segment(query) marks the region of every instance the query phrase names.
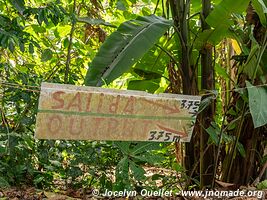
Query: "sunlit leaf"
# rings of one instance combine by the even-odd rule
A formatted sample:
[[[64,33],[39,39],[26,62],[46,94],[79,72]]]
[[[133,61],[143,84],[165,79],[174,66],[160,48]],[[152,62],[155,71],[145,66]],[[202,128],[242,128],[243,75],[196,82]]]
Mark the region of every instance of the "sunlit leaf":
[[[218,64],[216,62],[215,67],[216,74],[217,72],[218,74],[219,75],[225,79],[228,80],[230,79],[230,77],[226,71],[226,69],[222,67]]]
[[[200,38],[206,37],[208,42],[214,45],[215,45],[224,37],[229,37],[234,38],[234,36],[230,30],[230,26],[233,25],[233,20],[231,20],[231,18],[232,14],[237,13],[242,13],[247,7],[249,3],[249,0],[223,0],[217,5],[215,7],[206,19],[206,22],[214,29],[208,30],[207,29],[209,35],[207,37],[206,35],[202,36],[206,32],[200,33]],[[204,42],[206,41],[201,41]]]
[[[32,25],[33,30],[37,33],[45,33],[46,31],[47,30],[43,27],[38,25],[33,24],[35,25]]]
[[[127,89],[132,90],[142,90],[146,91],[150,93],[154,93],[159,87],[159,85],[160,79],[154,79],[152,80],[133,80],[129,82],[128,87]]]

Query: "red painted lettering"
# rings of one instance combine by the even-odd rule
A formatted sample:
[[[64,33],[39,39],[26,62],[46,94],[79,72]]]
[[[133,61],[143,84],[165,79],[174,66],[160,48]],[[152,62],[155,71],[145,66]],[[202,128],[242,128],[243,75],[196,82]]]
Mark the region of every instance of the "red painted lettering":
[[[88,94],[87,93],[87,98],[86,103],[87,101],[86,108],[86,112],[91,112],[91,105],[92,93]]]
[[[130,119],[124,119],[123,122],[124,120],[123,125],[123,132],[128,134],[131,135],[133,134],[134,128],[136,128],[135,125],[136,124],[135,121],[134,121]]]
[[[134,113],[134,109],[135,99],[133,96],[129,96],[131,97],[129,98],[123,111],[124,113],[133,114]]]
[[[73,98],[71,99],[69,104],[66,109],[70,110],[70,108],[75,108],[75,111],[77,108],[79,112],[80,111],[82,110],[81,107],[82,103],[81,105],[81,97],[80,92],[77,92]]]
[[[82,119],[72,118],[74,117],[70,118],[69,125],[69,131],[71,135],[80,135],[80,133],[81,133],[83,129],[84,119]]]
[[[108,119],[108,121],[107,132],[116,133],[117,127],[118,129],[119,121],[117,119],[113,119],[112,118]]]
[[[47,125],[49,132],[51,132],[53,134],[57,134],[61,128],[62,126],[62,117],[60,116],[51,116],[53,117],[49,117],[49,121],[48,121]]]
[[[103,98],[104,94],[102,93],[101,92],[98,105],[97,110],[97,112],[100,112],[102,108],[103,100]]]
[[[93,128],[97,130],[96,131],[100,128],[101,121],[102,121],[106,118],[93,118],[95,122],[95,127]]]
[[[143,132],[147,133],[151,130],[149,130],[149,126],[151,123],[151,121],[147,120],[143,120],[142,122],[140,119],[140,123],[143,123]]]
[[[64,99],[60,96],[66,93],[62,91],[56,91],[58,92],[54,92],[52,95],[52,97],[57,103],[57,104],[52,106],[52,109],[60,109],[64,107]]]
[[[117,96],[116,97],[115,102],[110,104],[109,108],[109,112],[112,113],[116,113],[117,111],[120,98],[120,95],[119,95]]]

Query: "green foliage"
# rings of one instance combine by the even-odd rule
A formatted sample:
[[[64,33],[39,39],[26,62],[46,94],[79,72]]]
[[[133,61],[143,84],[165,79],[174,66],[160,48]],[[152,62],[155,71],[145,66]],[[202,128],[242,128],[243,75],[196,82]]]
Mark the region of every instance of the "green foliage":
[[[49,49],[45,49],[42,54],[41,59],[41,61],[45,62],[49,60],[53,57],[53,52]]]
[[[120,25],[117,31],[113,32],[108,39],[104,42],[96,56],[90,65],[85,79],[85,85],[97,86],[101,86],[105,83],[108,84],[116,78],[117,78],[125,72],[145,54],[157,41],[165,32],[171,26],[172,22],[163,18],[158,17],[151,15],[152,16],[139,17],[135,20],[127,21]]]
[[[243,12],[247,8],[249,1],[250,0],[238,0],[234,1],[230,0],[224,0],[219,3],[213,10],[205,20],[212,28],[204,31],[200,33],[198,37],[195,45],[197,49],[199,49],[204,45],[207,43],[214,45],[217,45],[224,37],[234,38],[238,36],[232,31],[231,30],[231,26],[235,25],[233,20],[231,20],[231,16],[235,13],[239,13]]]
[[[0,177],[0,188],[5,188],[10,187],[9,183],[8,182],[4,177]]]
[[[253,119],[254,127],[257,128],[266,124],[267,124],[267,109],[266,111],[267,103],[267,91],[265,87],[260,87],[254,86],[247,81],[246,80],[246,85],[248,90],[249,100],[250,113],[251,113]]]
[[[203,99],[200,103],[198,113],[200,113],[204,110],[209,106],[211,105],[214,100],[215,100],[217,95],[216,96],[216,92],[215,95],[214,93],[215,97],[212,95],[209,96]]]
[[[250,52],[246,61],[243,66],[239,69],[239,73],[241,73],[241,71],[243,71],[251,78],[253,78],[255,71],[255,65],[257,61],[257,55],[260,50],[260,46],[255,42],[254,42]]]
[[[114,143],[120,150],[122,154],[122,158],[119,162],[116,168],[116,189],[122,190],[125,188],[133,188],[133,184],[132,186],[131,183],[134,183],[133,178],[137,181],[145,181],[146,177],[144,176],[145,172],[146,171],[142,168],[141,164],[150,163],[148,164],[154,165],[158,164],[164,160],[164,157],[161,156],[154,153],[153,152],[162,148],[162,146],[160,143],[148,142],[140,142],[136,143],[126,142],[114,142]]]
[[[11,4],[22,14],[25,9],[25,1],[23,0],[10,0]]]
[[[252,0],[252,3],[253,7],[256,11],[256,12],[258,15],[260,19],[261,24],[266,27],[267,25],[266,17],[267,11],[267,2],[263,0]]]
[[[42,81],[63,82],[67,57],[67,51],[70,46],[71,66],[69,77],[69,84],[82,84],[86,70],[86,65],[94,56],[99,45],[100,34],[105,35],[110,33],[115,26],[108,22],[104,16],[89,15],[88,10],[95,12],[95,5],[84,5],[80,2],[80,14],[74,15],[72,5],[65,2],[58,3],[38,1],[31,4],[20,1],[13,1],[8,6],[10,13],[2,9],[0,15],[0,48],[1,55],[0,62],[0,72],[1,78],[0,82],[1,100],[1,112],[2,120],[0,136],[0,187],[29,185],[39,188],[55,188],[58,182],[69,188],[86,188],[97,187],[111,190],[120,186],[126,176],[132,181],[127,185],[133,187],[136,182],[145,180],[143,167],[146,163],[155,164],[162,161],[163,156],[155,155],[153,150],[141,155],[145,150],[136,144],[135,153],[136,159],[126,154],[127,159],[121,161],[122,150],[110,142],[80,141],[39,141],[34,139],[35,123],[35,118],[37,110],[39,85]],[[159,20],[159,28],[164,20],[155,16],[141,18],[140,22],[149,24],[152,19]],[[72,22],[81,22],[75,24],[75,31],[72,37],[72,46],[69,42]],[[121,11],[107,9],[110,15],[121,13]],[[117,17],[113,24],[120,23],[126,19]],[[114,183],[112,174],[116,172],[116,183]],[[151,30],[156,30],[153,25]],[[121,177],[119,171],[123,172]],[[125,188],[126,184],[120,187]],[[131,149],[135,146],[133,143]],[[127,172],[125,170],[128,165]]]
[[[262,190],[267,189],[267,180],[265,180],[257,184],[257,189]]]
[[[154,93],[159,87],[160,79],[152,79],[148,80],[133,80],[129,81],[127,89],[132,90],[137,90],[141,91],[144,90],[150,93]]]
[[[209,126],[206,130],[210,137],[210,142],[213,143],[218,146],[219,144],[219,142],[221,142],[221,144],[230,145],[234,145],[235,141],[236,141],[236,137],[231,135],[228,135],[225,131],[221,131],[221,129],[216,123],[212,122],[210,128]],[[246,152],[242,143],[238,141],[237,144],[237,149],[241,156],[244,157],[246,156]],[[220,141],[220,137],[221,137],[221,141]]]
[[[249,0],[239,0],[233,1],[229,0],[225,0],[223,1],[222,1],[218,4],[207,18],[206,21],[209,25],[215,28],[221,24],[225,24],[229,26],[228,27],[233,23],[230,19],[231,14],[234,13],[240,13],[245,11],[249,3]],[[223,23],[220,22],[224,21],[223,22]]]
[[[210,95],[201,102],[199,114],[215,102],[217,103],[217,115],[211,125],[205,129],[209,136],[208,145],[215,145],[224,152],[220,155],[222,171],[227,170],[227,162],[236,159],[246,159],[252,152],[245,146],[248,141],[241,140],[242,116],[248,121],[248,110],[244,109],[248,101],[255,128],[266,125],[266,91],[264,87],[254,87],[247,81],[248,97],[237,81],[244,74],[254,81],[255,77],[264,83],[266,69],[266,51],[263,44],[255,40],[253,27],[244,26],[244,13],[249,1],[212,0],[214,9],[206,20],[212,29],[203,31],[200,26],[202,7],[201,1],[191,0],[190,16],[186,18],[189,27],[188,44],[183,44],[177,30],[173,29],[169,8],[164,1],[135,1],[115,0],[104,3],[100,1],[77,1],[75,6],[73,1],[29,1],[11,0],[6,2],[0,1],[0,104],[1,120],[0,129],[0,187],[28,185],[40,188],[56,188],[58,183],[70,188],[96,188],[114,190],[149,188],[158,189],[156,181],[161,181],[163,188],[183,189],[183,184],[192,180],[199,186],[198,178],[186,176],[183,167],[177,162],[174,152],[174,144],[166,145],[158,143],[135,142],[57,141],[43,140],[39,141],[34,139],[35,124],[40,82],[45,81],[63,83],[64,80],[69,80],[69,84],[81,85],[84,81],[86,85],[97,85],[110,84],[105,87],[112,87],[147,91],[151,93],[166,92],[169,84],[173,84],[176,92],[182,92],[181,81],[182,45],[190,46],[190,66],[197,85],[201,82],[201,78],[200,52],[203,47],[218,49],[214,54],[214,69],[216,73],[217,90],[205,91]],[[242,53],[231,58],[218,57],[220,46],[225,37],[236,39],[240,46]],[[261,0],[252,0],[253,4],[262,24],[266,27],[266,3]],[[166,168],[171,172],[165,174],[159,173],[147,174],[147,169],[152,166]],[[227,108],[227,98],[223,95],[233,88],[239,88],[231,91],[233,102]],[[66,79],[66,63],[69,55],[70,61],[69,75]],[[229,45],[222,49],[222,54],[228,54]],[[236,61],[232,69],[228,65]],[[158,2],[157,10],[153,10]],[[102,47],[100,41],[105,41]],[[236,101],[235,96],[241,96]],[[195,148],[199,147],[197,142]]]

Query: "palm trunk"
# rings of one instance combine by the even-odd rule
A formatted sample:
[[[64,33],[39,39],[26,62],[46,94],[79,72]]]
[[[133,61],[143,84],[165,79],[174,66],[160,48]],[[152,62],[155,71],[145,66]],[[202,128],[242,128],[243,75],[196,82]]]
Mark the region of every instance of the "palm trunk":
[[[214,159],[214,152],[213,148],[209,148],[204,155],[204,152],[208,142],[209,136],[204,128],[208,128],[213,120],[213,118],[215,111],[215,105],[212,104],[207,108],[203,111],[200,117],[200,122],[202,125],[200,129],[200,187],[202,188],[211,184],[213,179]],[[204,44],[200,51],[201,59],[201,76],[202,74],[201,88],[205,90],[214,90],[214,72],[212,52],[212,46]],[[211,10],[211,0],[202,0],[202,15],[201,19],[202,31],[210,29],[210,26],[204,21],[209,14]]]
[[[197,87],[193,78],[194,74],[192,73],[191,58],[190,43],[189,38],[190,40],[189,34],[188,23],[187,19],[189,15],[190,0],[169,0],[170,6],[174,23],[175,30],[179,38],[179,42],[181,46],[181,58],[179,61],[180,65],[176,67],[180,68],[182,79],[182,88],[183,94],[197,94]],[[185,145],[185,151],[184,164],[187,171],[188,175],[190,174],[193,168],[195,161],[195,156],[194,142],[191,138],[191,142]],[[172,91],[176,91],[173,88]]]

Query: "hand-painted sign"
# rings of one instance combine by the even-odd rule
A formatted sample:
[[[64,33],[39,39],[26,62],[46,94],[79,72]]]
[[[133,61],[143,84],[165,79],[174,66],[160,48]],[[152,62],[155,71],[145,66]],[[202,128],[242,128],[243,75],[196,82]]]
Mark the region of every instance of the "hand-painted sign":
[[[186,142],[190,141],[193,127],[200,102],[200,96],[192,96],[172,94],[149,94],[145,92],[124,90],[107,89],[103,88],[45,83],[42,83],[38,109],[36,132],[36,138],[41,139],[94,140],[109,140],[132,141],[159,141],[164,142],[181,141]]]

